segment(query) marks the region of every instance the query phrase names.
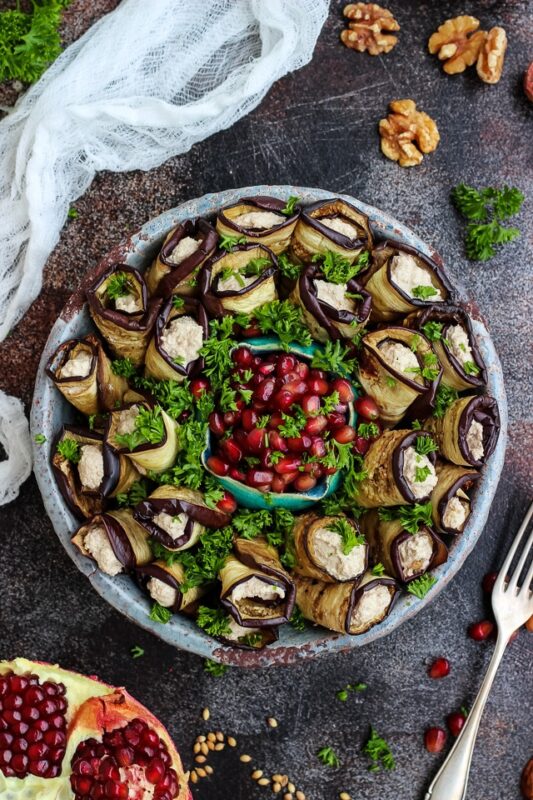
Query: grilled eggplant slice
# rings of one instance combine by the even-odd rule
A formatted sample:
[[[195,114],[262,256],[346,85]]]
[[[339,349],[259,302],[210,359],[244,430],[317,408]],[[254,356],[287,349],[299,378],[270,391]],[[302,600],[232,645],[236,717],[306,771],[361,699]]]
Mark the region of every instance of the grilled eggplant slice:
[[[158,298],[149,298],[144,276],[137,270],[126,264],[116,263],[103,272],[87,289],[86,294],[92,319],[117,357],[130,358],[137,367],[141,365],[162,300]]]
[[[294,606],[295,590],[293,580],[280,563],[278,552],[262,538],[252,540],[236,539],[234,543],[234,553],[228,557],[218,576],[222,584],[221,601],[238,624],[246,628],[261,628],[286,623],[291,616]]]
[[[424,310],[415,312],[406,317],[403,324],[408,327],[422,332],[432,341],[433,347],[443,368],[442,383],[458,391],[481,389],[486,386],[487,378],[485,365],[475,339],[470,318],[462,308],[453,306],[438,307],[434,306]]]
[[[332,252],[347,258],[352,264],[363,251],[372,249],[372,237],[368,217],[351,204],[339,198],[334,198],[325,201],[321,201],[307,207],[301,214],[291,239],[290,252],[293,258],[304,263],[310,262],[314,254]]]
[[[361,516],[360,524],[369,544],[373,563],[382,563],[386,573],[393,576],[402,583],[407,583],[446,561],[448,557],[448,550],[445,544],[430,527],[422,526],[414,534],[404,529],[400,520],[380,520],[377,510],[373,509]]]
[[[342,285],[326,280],[321,267],[316,263],[306,267],[301,273],[290,298],[296,305],[300,305],[306,325],[314,338],[321,342],[340,339],[353,339],[367,323],[371,313],[371,297],[354,278]]]
[[[496,401],[492,397],[486,396],[469,396],[460,398],[451,404],[442,418],[431,418],[426,421],[425,427],[434,434],[441,454],[454,464],[478,468],[482,466],[493,452],[497,442],[500,430],[500,417]]]
[[[293,536],[296,559],[295,572],[306,577],[317,578],[327,583],[334,582],[356,581],[362,577],[368,565],[368,546],[360,532],[357,522],[344,516],[320,516],[312,512],[297,516],[293,530]]]
[[[182,612],[193,613],[201,597],[207,593],[207,586],[194,587],[183,592],[183,586],[185,582],[185,571],[181,563],[176,562],[170,565],[163,560],[158,560],[135,569],[138,581],[150,598],[164,608],[168,608],[174,613]]]
[[[390,321],[419,308],[447,301],[451,295],[451,287],[441,267],[435,262],[414,248],[385,240],[374,249],[372,266],[364,287],[372,295],[372,321]]]
[[[146,282],[149,294],[167,298],[174,293],[182,296],[192,296],[197,295],[197,276],[200,269],[206,260],[212,256],[216,249],[218,239],[215,229],[205,220],[199,217],[196,221],[186,220],[175,227],[167,236],[159,253],[146,274]]]
[[[468,493],[474,484],[480,477],[480,473],[475,470],[442,462],[444,463],[437,464],[437,472],[438,482],[432,494],[431,500],[433,509],[433,521],[437,530],[446,534],[455,535],[462,533],[471,513],[471,501]]]
[[[216,509],[208,508],[201,492],[187,488],[163,485],[154,490],[148,498],[137,505],[134,511],[135,519],[149,532],[150,536],[169,550],[176,551],[189,549],[196,543],[207,528],[220,528],[230,523],[230,516]]]
[[[300,213],[300,206],[295,205],[293,212],[287,215],[282,212],[287,207],[287,202],[274,197],[262,196],[242,197],[238,202],[221,210],[217,216],[216,229],[220,236],[233,237],[244,237],[249,243],[266,245],[275,255],[285,250],[288,246]]]
[[[203,367],[203,360],[199,352],[209,332],[208,318],[204,307],[199,301],[191,298],[183,298],[176,295],[166,303],[157,318],[154,329],[154,334],[147,349],[145,357],[145,374],[160,380],[174,380],[180,382],[197,374]]]
[[[179,448],[176,423],[172,419],[160,406],[154,406],[147,401],[138,401],[111,412],[108,419],[105,435],[105,441],[114,451],[124,454],[131,460],[143,475],[150,470],[157,473],[162,472],[174,464]]]
[[[425,418],[429,415],[442,374],[442,369],[430,342],[420,333],[401,327],[387,327],[367,334],[363,337],[359,373],[359,379],[365,391],[374,399],[380,410],[380,417],[385,427],[394,427],[409,411],[409,416]]]
[[[123,572],[132,572],[135,568],[150,563],[152,555],[148,540],[148,532],[136,522],[130,509],[119,509],[96,515],[82,525],[76,532],[72,540],[74,544],[82,554],[91,558],[97,563],[99,569],[107,575],[114,576]]]
[[[435,466],[436,457],[434,452],[428,452],[427,444],[431,444],[431,436],[425,431],[394,430],[385,432],[371,444],[364,458],[363,468],[367,476],[358,484],[353,499],[360,506],[366,508],[401,505],[407,503],[427,502],[437,482]]]
[[[212,317],[235,312],[249,314],[264,303],[276,300],[278,296],[276,286],[277,262],[274,254],[263,245],[245,244],[237,246],[229,252],[219,252],[206,263],[200,274],[200,293],[205,306]]]
[[[368,571],[359,582],[325,583],[319,580],[295,576],[295,580],[297,596],[296,600],[298,607],[306,619],[340,633],[353,635],[362,634],[385,619],[392,607],[399,588],[398,584],[392,577],[384,575],[379,577],[374,576]]]

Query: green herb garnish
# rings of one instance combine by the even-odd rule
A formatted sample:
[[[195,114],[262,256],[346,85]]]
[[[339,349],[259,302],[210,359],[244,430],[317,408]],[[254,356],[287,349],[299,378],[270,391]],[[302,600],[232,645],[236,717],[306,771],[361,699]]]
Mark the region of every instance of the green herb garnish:
[[[298,196],[294,196],[290,195],[288,199],[285,206],[281,211],[281,213],[287,216],[294,214],[296,204],[297,204],[300,198]]]
[[[80,461],[81,455],[81,446],[74,438],[64,438],[58,442],[56,449],[61,456],[70,462],[76,464]]]
[[[295,604],[293,612],[289,620],[290,625],[296,630],[301,631],[305,630],[306,626],[305,619],[300,609]]]
[[[426,300],[433,296],[437,294],[437,290],[434,286],[430,285],[421,285],[413,287],[412,292],[412,296],[418,299]]]
[[[501,190],[490,187],[478,190],[462,183],[452,190],[451,197],[453,203],[458,210],[466,219],[470,220],[467,225],[465,243],[467,256],[470,260],[481,261],[486,261],[492,258],[496,253],[495,247],[513,240],[521,234],[517,228],[502,227],[501,222],[513,216],[519,212],[525,196],[516,188],[504,186]]]
[[[267,334],[272,333],[279,338],[283,349],[288,350],[292,341],[308,347],[312,344],[312,337],[303,321],[301,310],[289,301],[274,300],[266,303],[255,310],[254,315],[257,323],[262,333]]]
[[[380,562],[379,562],[373,566],[371,571],[373,575],[378,577],[382,576],[385,572],[385,568],[384,565]]]
[[[425,504],[420,504],[416,503],[411,505],[388,507],[380,507],[378,510],[379,519],[383,521],[399,520],[403,529],[414,535],[417,534],[421,527],[431,527],[433,523],[432,514],[432,504],[429,502]]]
[[[442,418],[448,409],[458,398],[458,392],[454,389],[443,384],[440,384],[437,390],[435,398],[435,406],[433,414],[435,418]]]
[[[437,445],[432,437],[427,435],[417,436],[415,443],[415,450],[418,455],[427,455],[438,450],[438,446]]]
[[[341,344],[338,339],[334,342],[328,341],[323,348],[318,349],[313,356],[311,366],[316,369],[319,369],[339,375],[344,377],[349,375],[355,371],[357,364],[356,358],[351,357],[351,350]]]
[[[137,375],[137,371],[134,364],[130,358],[123,358],[119,359],[116,359],[111,362],[111,366],[112,370],[115,375],[123,377],[129,379]]]
[[[148,488],[146,483],[141,480],[133,483],[127,493],[120,493],[116,495],[117,504],[122,507],[127,506],[134,506],[143,501],[148,495]]]
[[[130,294],[133,288],[129,275],[123,272],[116,272],[107,280],[105,289],[107,296],[110,300],[115,300],[123,296]]]
[[[290,259],[287,253],[282,253],[277,256],[279,271],[284,277],[292,281],[296,280],[299,277],[301,269],[301,265],[293,263]]]
[[[172,305],[174,309],[179,310],[183,309],[185,304],[185,302],[184,298],[176,294],[172,296]]]
[[[348,684],[345,688],[338,691],[336,695],[337,699],[343,702],[347,701],[349,693],[357,693],[365,691],[367,688],[367,683],[358,683],[356,684]]]
[[[462,365],[464,372],[468,375],[475,376],[479,375],[480,371],[476,364],[472,361],[465,361]]]
[[[206,606],[201,606],[198,608],[197,625],[210,635],[215,637],[226,636],[231,633],[230,620],[229,616],[223,609],[219,608],[214,609]]]
[[[357,546],[359,546],[365,543],[365,537],[344,517],[340,517],[333,522],[328,526],[328,530],[335,532],[342,538],[342,551],[344,555],[348,555]]]
[[[135,418],[135,428],[133,432],[125,434],[115,434],[114,438],[119,445],[127,447],[130,452],[134,450],[141,445],[149,443],[155,445],[161,443],[165,436],[165,427],[161,409],[158,405],[153,409],[146,408],[142,406],[138,406],[138,413]]]
[[[424,598],[432,587],[437,581],[435,577],[429,573],[425,573],[407,584],[407,592],[415,596],[420,599]]]
[[[321,763],[326,766],[335,768],[340,766],[340,761],[338,757],[330,746],[321,748],[317,753],[317,756]]]
[[[442,339],[442,331],[444,326],[443,323],[439,323],[431,321],[421,326],[421,330],[426,337],[431,341],[438,341]]]
[[[0,81],[15,80],[31,83],[37,81],[52,61],[58,57],[62,50],[59,29],[63,9],[69,4],[70,0],[44,0],[40,3],[33,3],[28,13],[21,11],[18,2],[16,9],[5,10],[0,13]]]
[[[368,770],[375,772],[379,771],[381,766],[387,770],[391,770],[395,769],[395,761],[388,743],[379,735],[375,729],[371,726],[370,734],[369,738],[361,751],[370,758],[372,763]]]
[[[71,206],[68,211],[67,216],[69,219],[76,219],[79,217],[79,213],[77,209],[73,206]]]
[[[423,483],[426,479],[431,473],[431,469],[427,466],[421,467],[415,467],[415,482],[419,483]]]
[[[205,658],[203,668],[206,673],[214,677],[220,677],[224,675],[229,669],[228,665],[216,662]]]
[[[143,656],[145,652],[144,649],[137,645],[130,649],[131,654],[133,659],[135,659],[139,658]]]
[[[228,252],[232,250],[236,245],[244,243],[247,241],[245,236],[232,236],[221,233],[219,241],[219,248],[227,251]]]
[[[360,423],[357,429],[357,435],[365,439],[370,439],[378,436],[380,431],[378,425],[373,422],[368,423]]]
[[[356,276],[362,269],[368,265],[370,254],[366,251],[360,254],[353,264],[350,260],[333,251],[328,251],[324,254],[318,253],[312,257],[312,262],[321,262],[321,270],[324,277],[328,282],[340,285],[346,284]]]
[[[34,437],[34,442],[39,445],[43,444],[47,441],[47,437],[43,434],[36,434]]]
[[[151,620],[163,624],[167,624],[172,617],[172,613],[169,609],[162,606],[159,603],[155,602],[152,606],[149,616]]]

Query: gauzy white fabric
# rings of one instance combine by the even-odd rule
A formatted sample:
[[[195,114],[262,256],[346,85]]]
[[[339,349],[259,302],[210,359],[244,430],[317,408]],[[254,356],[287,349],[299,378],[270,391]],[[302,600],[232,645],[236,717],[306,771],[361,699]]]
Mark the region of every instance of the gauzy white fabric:
[[[29,477],[32,467],[32,452],[28,422],[25,416],[22,403],[19,399],[7,395],[0,390],[0,444],[5,451],[6,459],[0,462],[0,505],[10,502],[18,496],[20,485]]]
[[[101,19],[65,51],[0,123],[0,339],[4,338],[40,292],[44,265],[57,240],[71,203],[86,190],[98,170],[122,171],[153,168],[217,131],[228,127],[258,104],[277,78],[308,63],[328,10],[329,0],[124,0],[116,10]]]

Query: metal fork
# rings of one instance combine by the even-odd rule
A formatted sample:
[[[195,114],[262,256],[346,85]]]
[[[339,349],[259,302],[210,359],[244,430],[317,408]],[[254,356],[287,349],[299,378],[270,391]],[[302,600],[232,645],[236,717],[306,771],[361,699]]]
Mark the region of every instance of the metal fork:
[[[533,516],[533,502],[529,508],[499,573],[492,592],[492,605],[498,628],[498,634],[494,652],[482,685],[464,726],[447,757],[425,795],[425,800],[465,800],[469,773],[476,738],[482,714],[496,673],[512,633],[524,624],[533,613],[533,593],[530,588],[533,578],[533,562],[529,567],[523,582],[518,587],[518,581],[533,546],[533,530],[521,554],[514,572],[510,574],[511,565]]]

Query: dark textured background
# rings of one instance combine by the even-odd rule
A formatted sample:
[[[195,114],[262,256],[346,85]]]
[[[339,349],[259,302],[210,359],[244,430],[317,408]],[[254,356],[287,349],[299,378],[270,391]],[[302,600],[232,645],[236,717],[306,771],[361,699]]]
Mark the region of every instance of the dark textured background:
[[[487,529],[465,567],[435,604],[386,639],[352,652],[293,667],[244,672],[232,670],[219,680],[204,674],[199,658],[175,651],[125,621],[92,591],[58,543],[32,479],[25,485],[18,500],[0,511],[3,544],[0,550],[0,659],[17,655],[55,661],[127,687],[166,722],[189,766],[192,738],[207,728],[200,718],[201,707],[210,706],[213,726],[235,734],[260,768],[289,773],[310,799],[327,800],[345,788],[358,800],[419,800],[442,758],[425,753],[422,740],[425,726],[442,723],[446,714],[473,699],[490,656],[491,644],[477,644],[466,637],[466,625],[486,614],[479,582],[485,572],[498,564],[519,523],[532,491],[533,424],[530,410],[532,323],[533,206],[531,200],[533,154],[532,111],[521,91],[521,74],[533,56],[533,10],[531,2],[419,2],[398,0],[390,5],[401,25],[400,43],[388,56],[374,58],[346,50],[339,42],[341,4],[334,4],[310,65],[277,83],[257,110],[234,126],[149,173],[101,174],[77,204],[79,219],[68,222],[47,267],[43,292],[18,328],[1,347],[0,386],[29,402],[40,352],[55,317],[84,274],[114,244],[157,213],[204,192],[263,182],[294,183],[347,192],[392,213],[440,249],[451,274],[465,283],[485,315],[502,360],[510,404],[510,438],[506,465]],[[517,800],[521,767],[533,755],[531,715],[531,638],[524,631],[509,649],[489,701],[474,758],[468,797],[474,800]],[[470,264],[464,258],[459,221],[448,200],[449,189],[462,180],[478,185],[506,183],[520,187],[528,199],[517,222],[523,235],[488,264]],[[445,18],[466,12],[479,16],[483,27],[502,24],[511,39],[503,79],[495,88],[481,84],[473,70],[450,79],[426,50],[427,38]],[[410,96],[438,122],[442,144],[418,167],[405,170],[380,156],[377,123],[391,99]],[[224,752],[213,761],[216,776],[195,790],[196,798],[222,800],[266,797],[270,790],[255,786],[234,752]],[[360,750],[371,724],[390,742],[398,765],[394,773],[370,774]],[[75,0],[65,14],[64,39],[68,43],[116,4],[116,0]],[[452,676],[440,682],[426,678],[426,664],[437,654],[452,659]],[[343,704],[335,699],[335,691],[351,681],[367,681],[369,690]],[[325,744],[333,746],[343,762],[340,770],[321,767],[314,753]],[[13,103],[17,90],[9,85],[0,87],[0,102]],[[138,644],[146,650],[143,658],[132,660],[129,649]],[[276,715],[280,728],[267,729],[265,716]]]

